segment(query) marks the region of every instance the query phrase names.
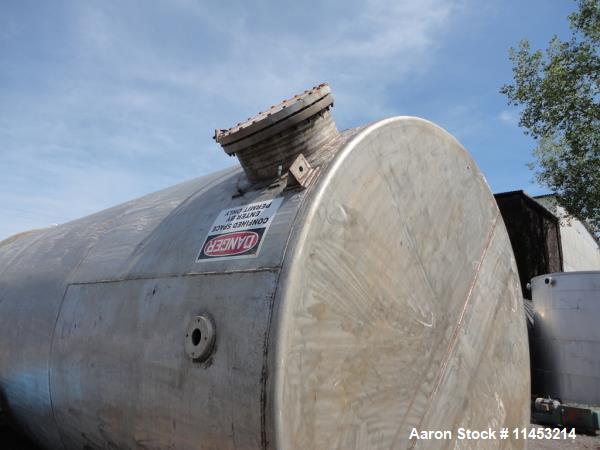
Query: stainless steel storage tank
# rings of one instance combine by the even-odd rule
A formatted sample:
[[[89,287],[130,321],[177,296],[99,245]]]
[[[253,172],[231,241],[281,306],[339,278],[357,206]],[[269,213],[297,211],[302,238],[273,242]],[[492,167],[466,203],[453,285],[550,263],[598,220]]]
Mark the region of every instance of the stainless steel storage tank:
[[[413,117],[396,117],[338,133],[329,111],[333,101],[328,85],[320,85],[228,130],[217,130],[215,137],[228,154],[236,154],[243,165],[190,181],[61,226],[16,236],[0,244],[0,388],[4,406],[22,428],[48,448],[306,449],[313,448],[343,449],[438,448],[451,442],[409,440],[411,430],[452,430],[460,426],[476,429],[523,426],[529,418],[529,369],[526,329],[516,268],[507,234],[492,194],[472,159],[455,138],[432,123]],[[521,448],[524,442],[507,440],[468,444]]]
[[[563,402],[600,406],[600,271],[567,272],[544,275],[533,278],[531,285],[535,311],[532,347],[533,357],[533,374],[535,394],[552,397]]]

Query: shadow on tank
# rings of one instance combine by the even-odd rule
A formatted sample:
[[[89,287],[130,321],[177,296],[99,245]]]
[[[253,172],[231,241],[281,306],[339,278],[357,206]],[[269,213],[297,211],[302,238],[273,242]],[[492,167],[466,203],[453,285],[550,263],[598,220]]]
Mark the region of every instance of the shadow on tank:
[[[2,392],[0,392],[0,448],[10,450],[40,450],[40,448],[32,442],[24,435],[10,427],[10,421],[6,412],[8,409],[5,404]]]
[[[26,438],[26,437],[7,426],[0,424],[0,447],[4,449],[11,450],[39,450],[41,449]]]

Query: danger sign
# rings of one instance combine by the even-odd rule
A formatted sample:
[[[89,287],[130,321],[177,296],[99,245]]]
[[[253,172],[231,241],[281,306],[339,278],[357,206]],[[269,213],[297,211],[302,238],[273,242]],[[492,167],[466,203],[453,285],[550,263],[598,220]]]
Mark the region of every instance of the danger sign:
[[[253,231],[244,231],[242,232],[236,232],[214,237],[207,241],[204,247],[204,254],[209,257],[238,255],[250,251],[258,244],[260,237],[258,233]]]
[[[275,199],[253,203],[221,211],[210,228],[198,256],[197,261],[257,256],[263,239],[283,199],[277,198]]]

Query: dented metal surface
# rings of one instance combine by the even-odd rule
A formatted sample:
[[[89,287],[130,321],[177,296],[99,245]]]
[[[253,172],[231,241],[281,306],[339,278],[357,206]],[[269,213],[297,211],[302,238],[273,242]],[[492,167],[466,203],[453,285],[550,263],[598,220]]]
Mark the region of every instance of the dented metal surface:
[[[331,139],[306,162],[312,166],[312,177],[295,188],[282,180],[249,186],[240,167],[198,179],[68,224],[0,243],[0,392],[18,425],[47,448],[305,449],[310,448],[371,449],[438,447],[439,443],[408,441],[410,428],[444,429],[524,426],[528,418],[529,388],[527,344],[518,277],[508,238],[491,193],[471,158],[454,138],[436,126],[419,118],[398,117],[346,132]],[[190,322],[199,315],[211,318],[217,336],[208,358],[199,362],[189,355]],[[218,244],[218,258],[197,258],[212,229],[230,223],[235,236]],[[276,199],[282,199],[274,215],[266,213]],[[508,441],[503,444],[518,449],[523,441]],[[239,251],[257,252],[249,257],[239,258]]]

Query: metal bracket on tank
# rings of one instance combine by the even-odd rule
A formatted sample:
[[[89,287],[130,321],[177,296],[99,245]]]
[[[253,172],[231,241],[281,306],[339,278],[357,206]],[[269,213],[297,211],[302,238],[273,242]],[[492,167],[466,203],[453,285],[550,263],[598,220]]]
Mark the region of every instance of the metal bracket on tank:
[[[289,169],[288,183],[288,187],[294,187],[298,185],[304,188],[308,186],[316,174],[316,169],[311,166],[306,159],[303,154],[299,154],[291,165]]]

